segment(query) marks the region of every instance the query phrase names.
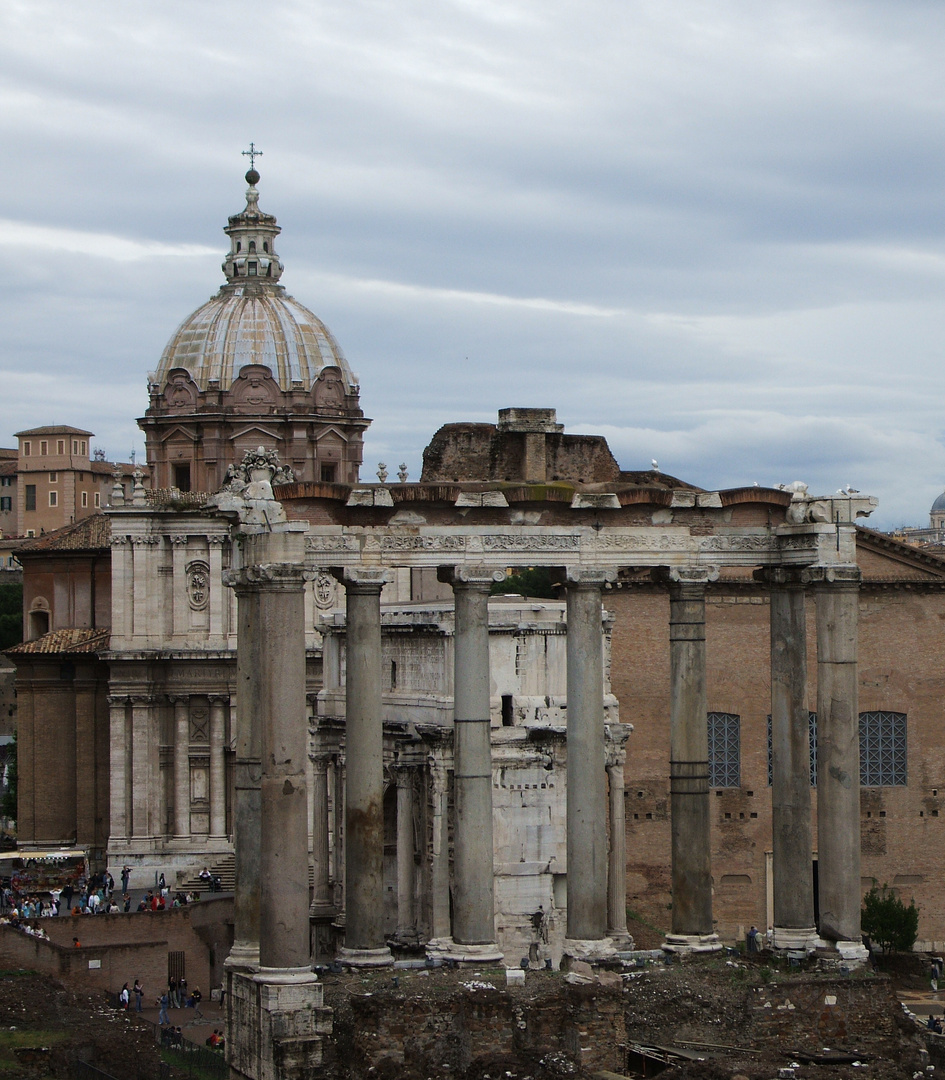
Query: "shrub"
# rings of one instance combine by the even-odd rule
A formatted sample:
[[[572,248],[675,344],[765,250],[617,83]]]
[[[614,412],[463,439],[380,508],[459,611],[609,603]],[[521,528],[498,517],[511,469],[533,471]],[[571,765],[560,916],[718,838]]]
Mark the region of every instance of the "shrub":
[[[913,899],[907,908],[900,898],[885,883],[881,889],[873,886],[864,899],[861,918],[861,930],[886,951],[911,951],[918,934],[918,912]]]

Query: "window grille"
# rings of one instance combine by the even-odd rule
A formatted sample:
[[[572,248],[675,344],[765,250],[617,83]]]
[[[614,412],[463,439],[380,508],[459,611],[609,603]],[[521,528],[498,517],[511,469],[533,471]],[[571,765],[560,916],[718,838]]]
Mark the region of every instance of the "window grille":
[[[905,786],[907,782],[907,714],[885,711],[862,712],[859,717],[860,761],[860,782],[862,786]]]
[[[817,713],[812,711],[808,713],[809,727],[809,755],[810,783],[811,787],[817,787]],[[772,786],[773,774],[773,753],[772,730],[772,719],[770,713],[767,718],[767,778],[768,786]]]
[[[737,714],[711,712],[707,714],[709,757],[709,779],[710,787],[729,788],[740,786],[740,718]]]

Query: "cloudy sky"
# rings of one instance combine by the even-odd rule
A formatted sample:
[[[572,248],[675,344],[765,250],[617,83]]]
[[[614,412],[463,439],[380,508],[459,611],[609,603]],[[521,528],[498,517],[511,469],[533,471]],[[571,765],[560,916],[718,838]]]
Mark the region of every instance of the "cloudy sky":
[[[362,475],[371,479],[379,458],[419,475],[421,450],[440,423],[462,419],[491,420],[504,405],[554,406],[569,431],[604,433],[624,468],[659,467],[707,488],[804,480],[821,493],[850,483],[882,500],[871,525],[925,524],[931,500],[945,487],[945,6],[937,0],[396,0],[161,0],[4,0],[0,5],[0,147],[4,172],[0,216],[0,446],[21,428],[55,421],[90,428],[111,458],[144,446],[134,420],[146,408],[146,377],[176,325],[219,287],[226,216],[241,209],[248,142],[261,147],[261,206],[279,218],[285,286],[330,325],[361,379],[363,408],[372,418]]]

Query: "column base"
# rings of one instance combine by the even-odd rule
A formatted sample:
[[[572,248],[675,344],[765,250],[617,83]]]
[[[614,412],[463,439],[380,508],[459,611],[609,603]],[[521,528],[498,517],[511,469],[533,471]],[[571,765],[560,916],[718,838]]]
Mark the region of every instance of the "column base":
[[[342,947],[337,953],[337,962],[356,968],[375,968],[393,966],[393,956],[387,946],[377,949],[353,949]]]
[[[309,967],[277,968],[260,966],[252,976],[253,982],[276,986],[302,986],[318,982],[318,975]]]
[[[224,963],[224,968],[231,972],[252,975],[259,969],[260,965],[258,942],[247,942],[235,941]]]
[[[777,950],[803,951],[808,953],[813,951],[818,947],[819,939],[816,927],[798,928],[790,928],[775,926],[773,930],[772,947]]]
[[[630,951],[634,949],[634,940],[632,936],[626,928],[620,929],[608,929],[607,935],[612,941],[617,951]]]
[[[692,953],[704,953],[721,951],[722,945],[716,933],[709,934],[667,934],[662,948],[664,952],[686,955]]]
[[[505,956],[496,943],[466,944],[456,942],[451,938],[440,938],[429,942],[426,947],[426,953],[428,957],[452,960],[458,963],[480,963],[501,962]]]
[[[565,938],[562,950],[562,960],[579,960],[592,963],[613,958],[618,950],[612,938],[608,937],[600,939],[577,939]]]
[[[869,953],[862,941],[848,940],[841,940],[827,943],[828,950],[835,951],[842,962],[858,965],[866,962],[869,958]]]

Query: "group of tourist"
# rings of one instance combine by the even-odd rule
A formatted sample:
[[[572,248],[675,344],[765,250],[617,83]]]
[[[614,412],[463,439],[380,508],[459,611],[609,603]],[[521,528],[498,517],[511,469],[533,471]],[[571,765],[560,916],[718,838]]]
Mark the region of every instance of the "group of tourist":
[[[172,977],[155,1002],[159,1009],[159,1025],[169,1024],[168,1009],[193,1008],[199,1013],[199,1006],[202,999],[202,994],[198,986],[188,993],[187,980],[183,976],[178,980]],[[145,992],[140,980],[136,979],[132,988],[125,982],[119,994],[119,1006],[124,1009],[129,1009],[133,1006],[136,1012],[142,1012]]]

